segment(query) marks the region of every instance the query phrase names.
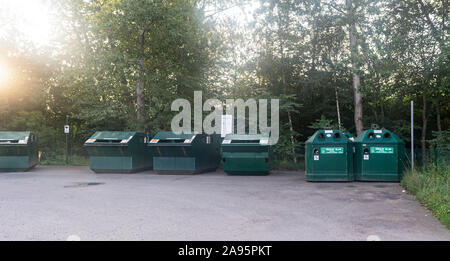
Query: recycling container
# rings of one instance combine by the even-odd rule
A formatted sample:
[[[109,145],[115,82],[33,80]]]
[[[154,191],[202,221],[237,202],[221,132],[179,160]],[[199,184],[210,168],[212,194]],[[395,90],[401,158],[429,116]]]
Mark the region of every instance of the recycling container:
[[[138,132],[103,131],[102,131],[98,131],[90,138],[84,144],[90,156],[90,169],[97,173],[132,173],[152,168],[153,163],[151,159],[152,155],[150,148],[147,147],[148,138],[146,134]]]
[[[6,172],[21,171],[26,171],[32,168],[37,165],[39,161],[38,153],[38,139],[37,135],[29,131],[0,131],[0,171]]]
[[[305,142],[306,151],[305,151],[306,177],[307,181],[353,181],[354,179],[353,162],[354,144],[347,135],[339,130],[319,130]]]
[[[162,174],[192,174],[215,170],[218,168],[220,161],[220,143],[221,139],[220,135],[216,134],[209,135],[205,134],[176,134],[172,132],[158,132],[148,144],[149,147],[153,149],[153,167],[156,172]]]
[[[269,138],[269,134],[257,134],[253,135],[249,134],[245,135],[227,134],[222,143],[222,154],[223,170],[229,175],[265,175],[269,174],[269,143],[268,145]]]
[[[393,133],[385,129],[372,129],[366,131],[355,139],[356,154],[355,157],[355,174],[356,180],[363,181],[401,181],[403,171],[404,149],[405,143]]]

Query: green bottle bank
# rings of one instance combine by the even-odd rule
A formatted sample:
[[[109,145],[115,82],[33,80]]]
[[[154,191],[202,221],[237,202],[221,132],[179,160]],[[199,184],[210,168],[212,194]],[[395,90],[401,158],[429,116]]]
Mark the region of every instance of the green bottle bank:
[[[353,164],[354,143],[347,137],[349,136],[338,130],[319,130],[306,141],[305,159],[306,167],[306,179],[309,181],[354,181]]]
[[[356,180],[363,181],[400,181],[401,179],[404,168],[403,164],[404,156],[404,142],[394,134],[388,130],[384,129],[372,129],[366,131],[356,138],[355,143],[356,150],[355,161],[355,172]]]

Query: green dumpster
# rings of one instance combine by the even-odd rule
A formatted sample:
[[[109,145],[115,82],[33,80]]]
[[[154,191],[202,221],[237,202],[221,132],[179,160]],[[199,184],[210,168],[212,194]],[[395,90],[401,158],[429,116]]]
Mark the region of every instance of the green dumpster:
[[[339,130],[319,130],[305,142],[305,148],[306,179],[309,181],[354,181],[353,162],[354,144],[348,137],[348,136]]]
[[[394,134],[388,130],[384,129],[372,129],[366,131],[356,138],[355,143],[356,150],[355,161],[355,172],[356,180],[363,181],[400,181],[403,173],[404,142]]]
[[[148,138],[146,134],[138,132],[103,131],[98,131],[90,138],[84,144],[90,156],[90,168],[97,173],[132,173],[152,168],[151,152],[147,146]]]
[[[220,161],[220,143],[221,139],[220,135],[215,134],[211,135],[203,134],[176,134],[172,132],[158,132],[149,143],[148,146],[153,149],[153,167],[156,172],[162,174],[192,174],[215,170],[218,168]]]
[[[223,170],[230,175],[265,175],[269,174],[269,168],[268,164],[269,160],[269,147],[268,143],[269,139],[269,134],[263,134],[247,135],[227,134],[222,143],[222,152]]]
[[[37,135],[29,131],[0,131],[0,171],[5,171],[9,172],[16,171],[26,171],[32,168],[38,164],[39,160],[38,143],[38,139]]]

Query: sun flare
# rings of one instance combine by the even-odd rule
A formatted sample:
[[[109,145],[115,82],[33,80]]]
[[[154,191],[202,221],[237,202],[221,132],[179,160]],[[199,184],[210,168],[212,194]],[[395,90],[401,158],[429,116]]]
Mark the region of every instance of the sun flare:
[[[51,30],[52,28],[50,16],[50,9],[48,1],[38,0],[0,0],[0,21],[5,26],[0,26],[0,36],[5,36],[8,31],[16,31],[24,36],[26,39],[39,46],[50,44],[51,36]]]
[[[6,65],[0,62],[0,88],[3,88],[6,84],[8,81],[10,72],[9,71]]]

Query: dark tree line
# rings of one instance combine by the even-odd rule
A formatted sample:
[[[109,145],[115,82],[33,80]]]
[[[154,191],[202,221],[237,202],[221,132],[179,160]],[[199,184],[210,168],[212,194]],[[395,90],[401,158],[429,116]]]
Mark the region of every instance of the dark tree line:
[[[450,86],[448,0],[395,1],[391,0],[278,0],[258,1],[234,0],[230,1],[208,0],[91,0],[51,1],[58,19],[58,41],[47,47],[35,47],[16,34],[13,25],[0,24],[10,33],[0,39],[0,60],[13,70],[10,78],[0,89],[0,129],[30,129],[39,133],[42,150],[51,158],[62,154],[64,141],[62,127],[68,114],[72,128],[71,137],[72,153],[80,153],[83,141],[96,130],[144,130],[152,133],[170,128],[170,122],[174,113],[170,111],[170,103],[177,98],[193,100],[193,90],[202,90],[205,99],[214,97],[224,101],[228,98],[280,98],[280,140],[274,151],[284,161],[297,161],[302,153],[302,142],[317,129],[327,125],[357,134],[374,123],[393,131],[409,143],[409,106],[411,99],[416,103],[415,118],[417,141],[424,150],[435,144],[445,149],[449,142],[449,90]],[[251,20],[245,24],[225,15],[230,10],[246,10],[258,3]]]

